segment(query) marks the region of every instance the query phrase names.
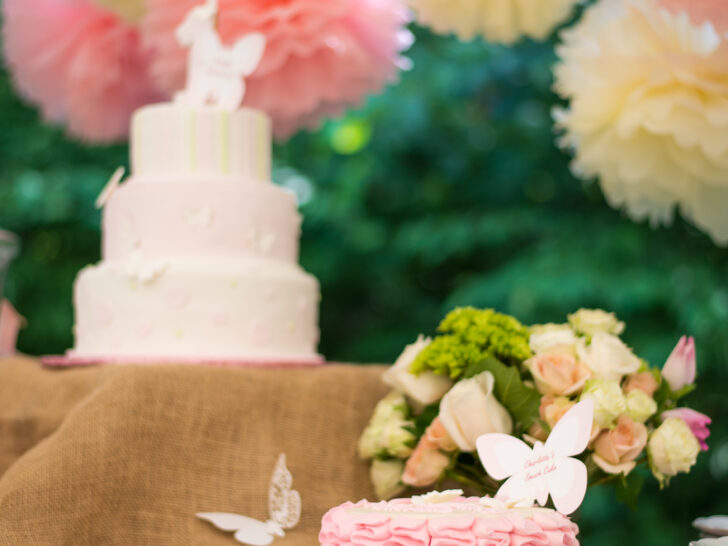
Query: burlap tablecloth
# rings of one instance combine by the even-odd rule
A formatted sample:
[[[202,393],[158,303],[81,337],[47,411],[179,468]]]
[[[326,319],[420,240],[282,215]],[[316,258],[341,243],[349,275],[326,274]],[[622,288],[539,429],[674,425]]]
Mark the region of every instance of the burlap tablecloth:
[[[178,545],[233,546],[233,539],[193,515],[200,511],[228,511],[266,520],[268,481],[279,453],[286,453],[296,488],[304,499],[301,524],[275,545],[316,545],[320,519],[327,509],[347,500],[372,497],[366,464],[356,458],[356,442],[375,404],[387,390],[380,381],[381,367],[330,365],[313,369],[245,369],[155,366],[96,367],[60,370],[45,369],[34,359],[19,357],[0,362],[0,544],[18,546],[51,545]]]

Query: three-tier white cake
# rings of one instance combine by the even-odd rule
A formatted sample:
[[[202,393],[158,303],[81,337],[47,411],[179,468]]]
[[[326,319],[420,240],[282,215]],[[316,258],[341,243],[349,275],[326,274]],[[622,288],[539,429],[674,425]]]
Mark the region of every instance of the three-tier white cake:
[[[294,195],[270,182],[271,148],[271,126],[265,113],[248,109],[230,110],[170,103],[144,107],[134,115],[131,134],[131,177],[108,196],[103,213],[103,261],[82,270],[75,284],[76,346],[68,355],[73,359],[138,361],[317,362],[319,284],[297,265],[301,220]]]

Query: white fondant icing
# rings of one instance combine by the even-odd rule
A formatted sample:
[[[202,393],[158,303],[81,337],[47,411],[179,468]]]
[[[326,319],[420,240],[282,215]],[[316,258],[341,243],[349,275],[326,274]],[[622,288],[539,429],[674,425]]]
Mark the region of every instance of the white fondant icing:
[[[300,311],[295,304],[302,295],[313,300],[319,290],[317,281],[297,266],[268,261],[259,271],[247,261],[234,261],[178,262],[169,264],[163,275],[146,284],[138,284],[134,290],[126,277],[111,263],[87,268],[77,278],[75,290],[78,331],[74,356],[95,355],[108,355],[114,342],[114,356],[141,357],[169,357],[228,358],[244,356],[252,358],[315,358],[318,333],[317,308]],[[113,313],[113,321],[102,325],[95,309],[103,306]],[[265,297],[265,286],[273,285],[280,296],[273,303]],[[220,327],[212,318],[222,310],[229,318],[225,327]],[[147,337],[140,335],[140,321],[154,326]],[[287,324],[293,317],[298,327],[294,332],[289,331]],[[230,278],[239,281],[234,286]]]
[[[247,183],[224,178],[197,180],[186,177],[170,177],[167,182],[151,183],[145,178],[132,178],[114,193],[105,208],[103,220],[103,260],[118,261],[127,259],[137,247],[147,256],[158,260],[253,257],[262,257],[294,263],[298,261],[299,235],[289,219],[299,217],[295,200],[285,191],[271,184]]]

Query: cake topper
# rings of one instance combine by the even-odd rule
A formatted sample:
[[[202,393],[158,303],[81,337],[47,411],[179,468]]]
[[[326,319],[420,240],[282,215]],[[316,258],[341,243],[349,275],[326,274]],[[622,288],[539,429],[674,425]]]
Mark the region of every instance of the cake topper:
[[[301,512],[301,498],[299,492],[291,489],[293,482],[292,476],[286,465],[286,455],[281,454],[274,469],[270,483],[268,504],[270,519],[265,523],[252,518],[235,514],[225,513],[200,513],[196,514],[198,518],[208,521],[221,530],[235,533],[234,537],[238,542],[252,546],[266,546],[272,543],[276,537],[285,537],[285,530],[294,528],[299,523]]]
[[[544,507],[550,495],[556,509],[563,514],[568,515],[575,511],[584,499],[587,486],[587,469],[583,462],[573,457],[582,453],[588,445],[593,424],[594,405],[592,400],[584,400],[573,407],[558,421],[545,443],[537,442],[532,448],[519,439],[509,435],[497,433],[482,435],[476,442],[478,454],[487,473],[497,480],[507,479],[496,495],[496,499],[507,501],[527,501],[532,504],[534,500]]]
[[[193,106],[213,106],[229,110],[237,109],[242,102],[245,92],[245,78],[253,73],[261,61],[266,43],[266,37],[259,33],[253,33],[243,36],[231,48],[223,44],[217,31],[218,0],[207,0],[206,4],[195,7],[191,10],[176,31],[177,42],[184,47],[189,47],[187,82],[186,88],[176,94],[175,98],[177,102]]]

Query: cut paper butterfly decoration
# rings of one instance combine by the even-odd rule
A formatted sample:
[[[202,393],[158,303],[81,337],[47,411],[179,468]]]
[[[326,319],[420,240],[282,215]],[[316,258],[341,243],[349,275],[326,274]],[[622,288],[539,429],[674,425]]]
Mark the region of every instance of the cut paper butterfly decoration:
[[[211,523],[219,529],[229,532],[235,532],[234,537],[238,542],[251,546],[266,546],[272,543],[276,537],[285,537],[285,531],[293,528],[299,523],[301,512],[301,498],[299,492],[292,489],[293,481],[292,475],[286,465],[286,456],[281,454],[275,467],[270,481],[268,506],[270,518],[266,523],[249,517],[228,513],[197,513],[197,517]]]
[[[184,47],[189,47],[187,82],[186,88],[175,96],[176,102],[193,106],[211,106],[229,110],[233,110],[239,107],[245,95],[245,78],[253,73],[261,62],[266,44],[265,35],[258,33],[253,33],[243,36],[231,47],[224,46],[216,29],[218,10],[217,0],[208,0],[206,4],[193,8],[176,30],[176,37],[179,44]]]
[[[543,507],[550,496],[556,509],[563,514],[568,515],[575,511],[583,501],[587,487],[587,469],[583,462],[574,458],[585,450],[590,439],[593,423],[594,406],[592,400],[584,400],[568,411],[554,427],[545,443],[537,442],[532,448],[518,438],[504,434],[497,433],[482,435],[476,442],[478,454],[487,473],[497,480],[507,479],[495,497],[506,502],[525,501],[531,504],[535,501]]]
[[[97,209],[101,209],[105,207],[112,194],[117,190],[125,174],[125,167],[118,167],[114,172],[95,202],[95,206]]]

